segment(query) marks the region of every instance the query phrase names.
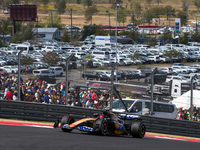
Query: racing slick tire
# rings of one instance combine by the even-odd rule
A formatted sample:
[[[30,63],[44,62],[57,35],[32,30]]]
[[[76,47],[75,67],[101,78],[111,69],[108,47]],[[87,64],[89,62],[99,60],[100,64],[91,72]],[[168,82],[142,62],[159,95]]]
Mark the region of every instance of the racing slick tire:
[[[133,137],[142,138],[144,137],[146,129],[145,125],[141,122],[133,122],[131,125],[131,127],[130,132]]]
[[[69,125],[73,123],[74,121],[74,119],[72,115],[66,115],[62,117],[61,123],[61,127],[65,124],[69,124]],[[63,130],[61,131],[67,132],[71,132],[73,129],[60,128]]]
[[[94,132],[100,135],[106,135],[108,132],[108,124],[107,120],[103,119],[100,119],[96,120],[94,127]]]

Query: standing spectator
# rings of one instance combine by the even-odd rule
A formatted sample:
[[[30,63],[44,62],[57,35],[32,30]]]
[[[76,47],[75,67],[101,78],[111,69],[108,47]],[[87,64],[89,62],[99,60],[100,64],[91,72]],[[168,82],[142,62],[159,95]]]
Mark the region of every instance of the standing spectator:
[[[93,91],[92,96],[92,100],[96,100],[98,98],[96,93],[94,92],[96,91]]]
[[[186,110],[184,110],[183,118],[184,120],[188,120],[188,114]]]
[[[28,74],[28,67],[26,67],[25,72],[25,74]]]
[[[6,86],[5,90],[4,91],[4,98],[6,98],[6,96],[9,91],[8,87]]]
[[[17,90],[15,90],[13,96],[13,100],[16,101],[18,97],[17,94]]]
[[[9,91],[6,95],[7,100],[13,100],[13,96],[12,91],[10,88]]]
[[[47,93],[43,94],[45,95],[44,98],[44,103],[49,104],[49,97]]]
[[[36,102],[40,102],[40,90],[38,88],[35,94],[35,100]]]

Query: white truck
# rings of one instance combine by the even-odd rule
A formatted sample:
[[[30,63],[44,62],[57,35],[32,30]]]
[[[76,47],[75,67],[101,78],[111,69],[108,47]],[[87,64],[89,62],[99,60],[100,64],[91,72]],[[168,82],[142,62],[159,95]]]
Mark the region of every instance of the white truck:
[[[104,45],[110,43],[115,43],[115,37],[109,36],[95,36],[95,44],[98,45]]]

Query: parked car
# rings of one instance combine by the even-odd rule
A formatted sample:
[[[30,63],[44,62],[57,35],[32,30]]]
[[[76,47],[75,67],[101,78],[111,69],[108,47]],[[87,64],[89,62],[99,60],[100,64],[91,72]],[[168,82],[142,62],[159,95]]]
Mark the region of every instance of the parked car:
[[[154,74],[154,84],[159,84],[165,82],[166,80],[167,75],[165,74]],[[145,83],[147,83],[151,84],[151,81],[152,77],[150,74],[150,76],[145,78]]]
[[[36,76],[50,77],[55,77],[56,76],[55,72],[51,71],[53,70],[47,69],[36,69],[38,70],[33,70],[33,75]]]
[[[166,81],[167,82],[169,82],[173,80],[178,80],[182,83],[188,83],[192,82],[188,79],[182,76],[167,76]]]
[[[18,68],[15,66],[3,66],[2,68],[9,73],[13,73],[17,74],[18,72]]]
[[[48,68],[54,72],[56,76],[63,76],[63,74],[64,72],[62,67],[56,66],[54,67],[50,67]]]

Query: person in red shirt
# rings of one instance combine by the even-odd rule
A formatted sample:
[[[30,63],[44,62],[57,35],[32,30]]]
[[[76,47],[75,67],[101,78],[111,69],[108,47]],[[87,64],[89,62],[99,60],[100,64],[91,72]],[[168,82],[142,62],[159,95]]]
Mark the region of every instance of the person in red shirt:
[[[93,91],[92,96],[92,100],[97,100],[98,98],[96,93],[94,92],[96,91]]]
[[[8,93],[6,95],[7,100],[13,100],[13,93],[11,91],[13,90],[10,89]]]

